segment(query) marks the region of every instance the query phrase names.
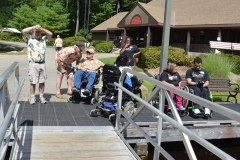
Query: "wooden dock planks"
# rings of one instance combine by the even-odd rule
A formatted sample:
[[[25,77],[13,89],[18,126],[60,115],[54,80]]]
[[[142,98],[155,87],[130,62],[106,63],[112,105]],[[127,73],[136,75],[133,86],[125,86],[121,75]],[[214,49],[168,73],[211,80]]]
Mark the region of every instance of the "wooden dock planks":
[[[39,159],[77,159],[92,160],[90,159],[99,160],[109,159],[114,160],[131,160],[135,159],[135,158],[118,136],[114,130],[84,131],[62,132],[53,132],[46,131],[41,132],[32,130],[32,131],[28,130],[23,132],[19,132],[18,137],[13,148],[12,159],[16,160],[19,159],[32,159],[30,160]],[[81,128],[80,126],[76,128]]]

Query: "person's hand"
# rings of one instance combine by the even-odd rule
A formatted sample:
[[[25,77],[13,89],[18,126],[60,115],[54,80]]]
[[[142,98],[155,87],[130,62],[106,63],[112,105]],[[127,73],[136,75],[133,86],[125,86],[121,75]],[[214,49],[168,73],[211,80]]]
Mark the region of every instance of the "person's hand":
[[[34,28],[36,30],[42,31],[42,27],[39,25],[35,25]]]
[[[127,43],[125,44],[125,48],[126,48],[131,44]]]
[[[64,74],[68,71],[62,68],[61,71],[62,74]]]

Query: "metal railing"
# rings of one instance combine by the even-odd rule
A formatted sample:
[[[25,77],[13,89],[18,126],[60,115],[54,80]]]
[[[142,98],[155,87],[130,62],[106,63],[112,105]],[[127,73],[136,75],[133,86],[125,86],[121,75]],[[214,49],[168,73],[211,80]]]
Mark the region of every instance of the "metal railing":
[[[23,78],[19,84],[19,66],[18,62],[14,62],[0,77],[0,123],[1,127],[0,128],[0,160],[4,159],[12,133],[15,138],[15,136],[17,132],[17,114],[19,106],[18,99],[19,96],[24,82]],[[14,71],[15,73],[14,92],[14,96],[12,101],[10,105],[10,98],[9,91],[7,83],[8,79]],[[5,115],[5,110],[6,110],[9,105],[9,107],[7,111]]]
[[[116,125],[115,127],[118,132],[121,133],[128,127],[130,123],[155,147],[154,155],[154,159],[158,160],[160,153],[168,159],[173,159],[173,157],[166,152],[161,146],[161,139],[162,127],[163,119],[171,124],[178,129],[181,135],[186,149],[189,157],[189,159],[197,159],[193,149],[190,142],[189,137],[197,142],[204,147],[217,156],[222,159],[235,159],[229,155],[210,143],[193,132],[184,126],[179,115],[177,111],[174,103],[168,91],[170,91],[187,99],[202,105],[202,106],[206,106],[210,109],[223,115],[229,118],[240,122],[240,113],[237,112],[224,107],[220,105],[201,98],[182,90],[178,89],[152,78],[140,73],[138,73],[129,69],[124,69],[121,75],[119,80],[119,84],[115,83],[113,84],[119,88],[118,93],[118,104],[116,116]],[[130,91],[123,87],[123,81],[125,76],[127,72],[128,72],[142,79],[152,83],[156,86],[146,101],[141,99],[141,98],[134,94]],[[150,110],[155,114],[159,116],[157,124],[157,129],[156,140],[154,140],[141,128],[133,121],[140,113],[145,107]],[[138,108],[136,112],[130,117],[124,112],[123,112],[121,108],[122,104],[122,92],[124,92],[132,97],[136,100],[141,104]],[[171,118],[163,112],[164,107],[165,95],[170,106],[174,119]],[[159,109],[156,108],[149,103],[154,97],[159,96]],[[120,118],[122,114],[125,117],[127,121],[120,129]]]

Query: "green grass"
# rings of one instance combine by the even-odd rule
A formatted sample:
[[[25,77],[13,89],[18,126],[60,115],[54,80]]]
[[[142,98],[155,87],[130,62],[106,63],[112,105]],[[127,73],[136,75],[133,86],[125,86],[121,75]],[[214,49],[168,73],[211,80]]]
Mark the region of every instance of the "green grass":
[[[0,55],[26,55],[28,53],[24,52],[0,52]]]
[[[97,59],[103,62],[105,64],[114,64],[115,62],[117,57],[111,57],[107,58],[103,58]]]
[[[210,77],[222,77],[227,78],[229,74],[234,68],[235,63],[230,61],[230,59],[226,58],[226,56],[225,55],[213,54],[211,53],[205,56],[202,56],[202,62],[203,60],[202,68],[203,68],[208,71],[208,73]]]

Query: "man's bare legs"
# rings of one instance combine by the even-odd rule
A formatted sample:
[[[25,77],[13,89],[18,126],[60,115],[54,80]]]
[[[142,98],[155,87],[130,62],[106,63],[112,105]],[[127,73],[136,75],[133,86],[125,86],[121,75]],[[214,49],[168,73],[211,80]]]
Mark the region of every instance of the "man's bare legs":
[[[73,73],[70,73],[68,77],[67,76],[67,81],[68,89],[67,93],[72,94],[72,87],[73,77]]]
[[[35,91],[36,85],[34,84],[30,84],[30,92],[31,96],[35,96]]]
[[[42,95],[44,94],[45,83],[39,83],[39,94]]]
[[[64,74],[60,73],[59,72],[56,82],[56,96],[61,94],[60,91],[60,89],[62,81]],[[58,96],[58,98],[59,98],[59,97]]]

